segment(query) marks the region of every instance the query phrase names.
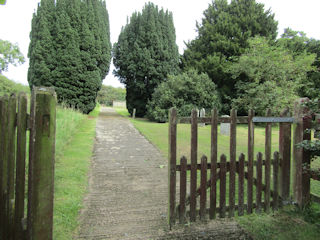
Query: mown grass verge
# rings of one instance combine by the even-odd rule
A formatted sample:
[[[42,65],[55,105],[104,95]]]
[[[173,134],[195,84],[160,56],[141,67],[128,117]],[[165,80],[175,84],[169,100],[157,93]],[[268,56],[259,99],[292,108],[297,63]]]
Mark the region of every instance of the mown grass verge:
[[[88,116],[69,109],[59,108],[57,112],[56,152],[57,151],[55,169],[54,225],[54,239],[59,240],[67,240],[72,239],[76,232],[78,224],[78,215],[81,208],[84,195],[86,193],[88,182],[88,172],[93,146],[95,134],[96,118],[99,113],[99,106]]]
[[[286,207],[277,212],[266,214],[260,214],[246,215],[242,217],[236,217],[236,219],[243,228],[252,235],[253,238],[258,240],[267,239],[308,239],[312,240],[319,239],[320,229],[320,204],[313,204],[310,210],[299,211],[296,207],[292,206]],[[168,123],[156,123],[143,119],[136,118],[134,120],[130,118],[130,120],[139,131],[160,150],[166,158],[168,151]],[[183,155],[189,158],[190,154],[190,125],[186,124],[179,124],[177,130],[177,157],[179,158]],[[198,158],[203,154],[210,156],[210,126],[198,128]],[[237,125],[237,154],[243,153],[247,154],[247,136],[248,130],[246,125]],[[264,153],[264,142],[265,138],[264,127],[255,126],[255,155],[260,151]],[[223,136],[219,134],[218,139],[218,155],[223,153],[229,156],[229,136]],[[279,145],[279,135],[278,137],[279,128],[275,126],[272,132],[272,151],[276,151]],[[125,110],[116,109],[118,113],[127,118],[128,114]],[[312,190],[317,191],[317,186],[320,186],[319,182],[312,182]],[[315,193],[320,194],[320,192]]]

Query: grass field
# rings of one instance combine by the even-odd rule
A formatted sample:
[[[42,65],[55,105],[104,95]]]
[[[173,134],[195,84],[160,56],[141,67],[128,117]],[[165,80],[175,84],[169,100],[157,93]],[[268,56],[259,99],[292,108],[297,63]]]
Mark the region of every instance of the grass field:
[[[88,172],[93,146],[95,134],[96,118],[99,112],[99,106],[89,115],[84,115],[76,111],[64,108],[58,108],[57,113],[56,148],[57,153],[56,157],[55,172],[55,187],[54,210],[54,239],[59,240],[67,240],[72,239],[76,231],[78,224],[78,215],[81,208],[84,195],[86,193],[88,182]]]
[[[291,206],[286,207],[277,212],[268,214],[259,214],[247,215],[243,217],[236,217],[236,219],[242,227],[248,231],[252,235],[254,239],[312,239],[319,239],[320,229],[320,208],[319,204],[312,204],[312,211],[307,210],[301,211]],[[167,157],[168,149],[168,123],[156,123],[143,119],[129,119],[139,131],[160,150],[165,157]],[[184,155],[189,159],[190,153],[190,125],[186,124],[178,124],[177,133],[177,153],[178,157]],[[210,126],[206,126],[198,128],[198,157],[204,154],[210,157]],[[246,125],[237,125],[237,154],[243,153],[247,154],[247,137],[248,131]],[[264,131],[264,127],[255,126],[255,155],[260,151],[264,154],[264,144],[265,138]],[[218,155],[223,153],[229,156],[229,136],[223,136],[219,134],[218,139]],[[278,150],[279,135],[278,137],[279,128],[275,125],[272,130],[272,151]],[[312,191],[320,195],[319,182],[312,182]],[[130,116],[125,109],[115,109],[118,113],[126,117]],[[313,163],[314,167],[319,164],[318,160]]]

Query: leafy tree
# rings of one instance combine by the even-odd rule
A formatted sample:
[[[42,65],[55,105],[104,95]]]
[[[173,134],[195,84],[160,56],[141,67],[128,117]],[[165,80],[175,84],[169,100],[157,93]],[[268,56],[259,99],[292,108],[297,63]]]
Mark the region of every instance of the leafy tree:
[[[111,47],[109,29],[109,21],[105,1],[101,0],[82,1],[80,0],[41,0],[35,13],[32,20],[32,29],[30,35],[29,53],[30,63],[28,74],[28,80],[30,87],[42,85],[47,86],[54,86],[57,93],[58,101],[79,109],[85,113],[90,112],[95,106],[95,101],[97,94],[101,87],[102,81],[108,73],[111,59]]]
[[[240,80],[236,83],[237,98],[233,100],[233,106],[237,108],[241,114],[245,114],[251,108],[255,110],[258,115],[264,115],[267,108],[271,108],[272,112],[277,114],[286,107],[291,107],[293,102],[298,96],[299,91],[306,81],[308,72],[314,70],[313,63],[316,55],[302,52],[299,55],[293,56],[288,49],[282,46],[271,44],[266,38],[260,37],[256,37],[249,40],[249,47],[244,54],[239,57],[237,61],[230,66],[229,70],[234,79],[245,79],[244,81]]]
[[[148,111],[147,115],[150,120],[161,122],[167,121],[168,117],[168,109],[176,106],[179,116],[190,116],[192,108],[199,108],[211,109],[215,107],[219,109],[221,107],[219,95],[216,89],[216,85],[210,79],[206,73],[199,74],[194,70],[189,70],[188,72],[177,75],[170,75],[167,81],[161,83],[155,90],[152,96],[152,100],[148,103],[147,107]]]
[[[112,106],[113,101],[125,101],[126,91],[125,89],[118,87],[120,88],[116,88],[111,86],[102,85],[102,87],[100,91],[98,93],[97,99],[99,103],[104,104],[110,106]]]
[[[275,39],[277,35],[277,23],[274,19],[274,14],[269,10],[265,11],[263,4],[258,3],[254,0],[232,0],[229,4],[227,0],[214,0],[204,12],[204,16],[201,24],[197,24],[198,37],[187,44],[187,48],[184,53],[182,59],[182,67],[186,69],[191,68],[196,68],[199,72],[203,72],[207,73],[217,86],[221,95],[224,106],[224,111],[228,113],[230,100],[235,97],[235,86],[237,79],[232,78],[228,72],[229,64],[233,62],[233,58],[242,54],[248,46],[248,38],[258,35],[267,37],[271,39]]]
[[[316,57],[313,66],[316,68],[309,72],[306,78],[303,84],[299,90],[299,96],[305,97],[314,98],[318,97],[320,82],[320,41],[313,39],[309,39],[304,32],[300,31],[295,31],[289,28],[286,28],[280,39],[277,40],[277,44],[288,49],[294,58],[301,56],[302,54],[311,53],[316,54]]]
[[[30,89],[26,86],[19,83],[13,82],[15,81],[10,80],[4,76],[0,74],[0,96],[2,96],[6,94],[9,95],[13,93],[19,94],[17,93],[22,92],[24,92],[28,94],[30,94]]]
[[[24,57],[20,51],[18,45],[10,43],[9,41],[1,40],[0,38],[0,75],[3,71],[7,71],[8,69],[8,65],[10,64],[14,64],[12,65],[17,66],[17,64],[23,64],[25,61]]]
[[[166,80],[168,74],[174,74],[178,72],[179,55],[176,43],[175,30],[173,23],[172,13],[160,9],[152,3],[148,3],[144,7],[141,13],[134,12],[125,27],[123,27],[118,39],[118,42],[114,44],[113,51],[113,61],[116,69],[114,73],[126,87],[126,100],[128,109],[131,114],[136,107],[136,115],[141,116],[145,115],[147,102],[151,99],[152,94],[155,88],[162,82]]]

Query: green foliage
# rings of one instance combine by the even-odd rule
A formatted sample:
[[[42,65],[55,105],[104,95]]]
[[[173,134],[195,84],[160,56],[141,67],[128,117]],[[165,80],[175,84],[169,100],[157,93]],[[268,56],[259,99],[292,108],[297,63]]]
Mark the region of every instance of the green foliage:
[[[281,38],[277,40],[277,44],[286,48],[291,53],[294,58],[300,57],[301,55],[305,55],[308,53],[315,54],[315,60],[313,64],[314,68],[312,71],[309,71],[306,78],[298,92],[300,97],[305,97],[314,98],[318,97],[320,82],[320,41],[313,39],[309,39],[304,32],[299,31],[295,31],[287,27],[281,37]]]
[[[17,94],[21,92],[26,92],[24,93],[30,94],[30,92],[29,87],[15,82],[8,79],[4,76],[0,74],[0,96],[2,96],[6,94],[9,95],[13,93]]]
[[[0,39],[0,75],[3,71],[7,71],[8,69],[9,64],[16,66],[19,64],[23,64],[25,61],[24,57],[20,51],[20,50],[17,44],[13,44],[8,41],[7,41]]]
[[[152,96],[152,100],[147,104],[147,115],[150,120],[154,120],[160,122],[165,122],[168,118],[168,109],[176,106],[179,116],[190,116],[192,108],[197,108],[199,109],[204,108],[210,110],[215,107],[220,109],[220,100],[214,83],[210,79],[207,74],[199,74],[194,70],[188,70],[190,71],[175,76],[169,75],[168,80],[160,84],[155,90]]]
[[[166,80],[168,74],[174,74],[178,72],[178,65],[179,59],[178,48],[175,42],[176,39],[172,13],[163,10],[159,10],[153,3],[149,3],[144,6],[141,13],[133,13],[127,25],[123,27],[118,39],[118,42],[114,44],[113,51],[113,62],[116,68],[114,73],[126,87],[126,100],[128,109],[131,114],[136,107],[136,116],[143,116],[146,112],[146,104],[149,101],[154,90],[160,83]]]
[[[126,91],[125,89],[118,87],[120,88],[116,88],[111,86],[102,85],[102,87],[100,91],[98,92],[97,101],[102,104],[104,104],[108,106],[112,106],[113,101],[125,101]]]
[[[41,0],[38,6],[37,11],[33,16],[28,56],[30,60],[28,75],[28,80],[30,87],[34,86],[54,86],[56,91],[59,102],[63,102],[69,106],[79,109],[85,113],[89,113],[95,106],[95,101],[97,94],[101,87],[102,81],[108,73],[111,59],[111,49],[108,13],[106,9],[105,1],[101,0],[84,1],[78,0]]]
[[[238,79],[231,78],[228,70],[229,64],[233,62],[233,58],[242,54],[248,46],[248,39],[256,35],[263,36],[271,39],[275,39],[277,35],[277,23],[274,19],[274,14],[269,10],[265,11],[263,4],[258,3],[254,0],[232,0],[229,4],[227,0],[214,0],[205,11],[201,24],[197,24],[198,35],[196,39],[188,43],[182,58],[182,64],[183,68],[195,68],[200,72],[206,72],[212,80],[217,86],[221,95],[223,105],[223,111],[226,112],[229,110],[230,99],[235,97],[235,84]]]
[[[233,100],[233,107],[237,108],[239,112],[245,114],[251,108],[255,110],[258,115],[264,115],[267,108],[270,108],[274,114],[279,114],[285,108],[292,105],[295,99],[298,98],[298,91],[305,82],[307,78],[307,73],[313,70],[312,64],[314,61],[315,56],[306,52],[302,52],[293,56],[287,49],[280,45],[271,45],[264,37],[256,37],[249,40],[249,48],[230,66],[229,70],[232,75],[233,79],[238,79],[236,85],[236,93],[238,97]]]

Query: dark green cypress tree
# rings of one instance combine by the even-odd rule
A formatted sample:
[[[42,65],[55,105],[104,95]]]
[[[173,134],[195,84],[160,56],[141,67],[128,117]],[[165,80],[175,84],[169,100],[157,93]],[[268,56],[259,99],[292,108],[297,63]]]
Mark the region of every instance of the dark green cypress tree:
[[[113,59],[116,69],[114,73],[126,87],[126,94],[127,108],[131,114],[135,107],[137,111],[137,116],[143,116],[146,112],[146,105],[155,89],[161,82],[166,80],[168,74],[174,74],[178,72],[179,57],[178,48],[175,41],[176,40],[172,14],[167,11],[159,10],[158,7],[151,3],[147,3],[144,7],[141,13],[133,13],[128,23],[122,30],[119,36],[118,41],[114,46],[113,51]]]
[[[110,41],[108,13],[106,9],[105,1],[99,0],[89,0],[85,1],[77,0],[42,0],[32,21],[32,30],[30,35],[31,41],[29,49],[30,63],[28,80],[31,87],[34,85],[41,85],[54,86],[58,97],[59,102],[63,102],[68,105],[79,109],[85,113],[90,112],[95,106],[95,101],[97,94],[101,87],[102,81],[108,73],[111,57],[111,45]],[[51,39],[50,44],[47,44],[43,39]]]
[[[28,56],[30,60],[30,66],[28,72],[28,81],[30,86],[37,85],[52,86],[54,80],[52,79],[51,72],[55,67],[54,57],[55,55],[54,46],[54,42],[52,36],[54,32],[55,14],[55,5],[54,0],[42,0],[38,5],[37,12],[33,14],[32,25],[32,29],[30,35],[30,41],[28,53]]]

